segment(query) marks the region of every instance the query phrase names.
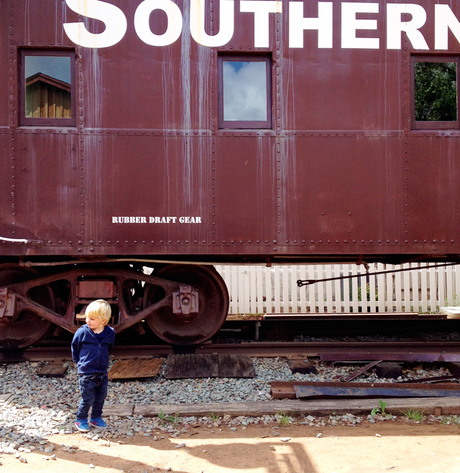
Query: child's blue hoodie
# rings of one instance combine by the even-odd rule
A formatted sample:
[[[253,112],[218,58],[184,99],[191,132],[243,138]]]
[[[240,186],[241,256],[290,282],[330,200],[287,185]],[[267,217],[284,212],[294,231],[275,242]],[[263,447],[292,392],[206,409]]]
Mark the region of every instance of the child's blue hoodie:
[[[103,337],[98,340],[95,334],[88,325],[84,325],[76,331],[71,344],[72,356],[73,360],[77,365],[78,374],[106,373],[109,365],[109,350],[113,347],[115,335],[115,330],[111,327],[106,325],[102,333],[98,335]]]

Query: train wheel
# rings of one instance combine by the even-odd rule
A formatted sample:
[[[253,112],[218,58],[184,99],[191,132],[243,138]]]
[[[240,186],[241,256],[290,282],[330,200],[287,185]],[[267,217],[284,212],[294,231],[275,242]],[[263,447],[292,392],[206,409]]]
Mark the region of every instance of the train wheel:
[[[179,264],[166,266],[158,271],[155,276],[168,280],[182,283],[191,286],[197,290],[199,295],[199,311],[192,319],[186,320],[175,315],[170,306],[162,307],[146,320],[149,326],[155,334],[165,341],[175,345],[191,345],[203,342],[211,337],[220,329],[228,314],[229,298],[225,283],[219,274],[211,267]],[[144,298],[144,307],[164,298],[164,290],[157,286],[148,286],[145,291]]]
[[[46,336],[54,326],[51,322],[30,311],[23,311],[9,320],[4,320],[0,325],[0,349],[15,349],[24,348],[37,342]],[[36,271],[14,264],[4,264],[0,266],[0,286],[21,282],[31,279],[40,275]],[[47,286],[34,288],[29,296],[38,303],[52,309],[54,308],[54,298],[51,289]]]

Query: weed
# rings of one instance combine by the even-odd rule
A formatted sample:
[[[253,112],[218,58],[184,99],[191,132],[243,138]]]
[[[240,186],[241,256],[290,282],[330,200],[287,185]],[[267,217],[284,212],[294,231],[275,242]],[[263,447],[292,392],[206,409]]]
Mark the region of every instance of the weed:
[[[374,417],[379,414],[384,416],[387,417],[391,417],[391,414],[386,413],[385,411],[387,403],[381,399],[379,399],[379,406],[378,408],[374,408],[371,412],[371,416]]]
[[[448,306],[459,306],[460,304],[460,299],[457,293],[453,297],[452,302],[448,302],[450,301],[446,298],[445,299],[445,305]]]
[[[290,424],[290,420],[288,415],[285,413],[281,413],[283,412],[279,413],[278,414],[278,420],[280,424],[284,427],[288,426]]]
[[[445,417],[447,416],[442,416],[442,418],[440,422],[443,425],[447,425],[451,424],[455,425],[460,426],[460,417],[456,415],[452,416]]]
[[[422,421],[425,417],[423,413],[421,412],[410,409],[403,415],[406,417],[417,422]]]
[[[160,414],[159,412],[158,417],[163,423],[164,426],[166,423],[167,422],[175,424],[179,423],[180,418],[179,416],[179,412],[177,412],[175,416],[173,415],[165,415],[161,409],[160,410]]]
[[[216,416],[212,411],[210,414],[211,421],[212,420],[214,422],[216,422],[219,418],[220,417]]]
[[[158,418],[162,421],[166,421],[166,416],[160,408],[160,411],[158,415]]]

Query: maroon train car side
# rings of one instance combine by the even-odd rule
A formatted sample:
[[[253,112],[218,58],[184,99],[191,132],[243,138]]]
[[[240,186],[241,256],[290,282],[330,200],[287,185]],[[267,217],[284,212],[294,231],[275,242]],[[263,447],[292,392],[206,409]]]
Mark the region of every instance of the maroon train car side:
[[[228,292],[213,263],[268,263],[454,261],[460,260],[460,136],[459,123],[460,3],[416,0],[412,3],[248,0],[0,0],[1,58],[0,83],[0,349],[27,348],[58,327],[74,333],[86,305],[95,298],[106,298],[114,308],[111,323],[118,332],[147,323],[153,332],[168,343],[183,345],[200,343],[218,332],[228,312]]]

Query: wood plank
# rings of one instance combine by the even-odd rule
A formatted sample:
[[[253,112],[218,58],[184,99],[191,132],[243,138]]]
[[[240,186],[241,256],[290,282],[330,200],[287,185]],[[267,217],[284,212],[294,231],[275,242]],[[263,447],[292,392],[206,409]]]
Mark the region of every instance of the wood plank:
[[[203,378],[212,377],[255,377],[255,373],[253,367],[251,357],[244,355],[238,355],[196,354],[168,355],[166,360],[165,377],[167,379]]]
[[[209,354],[184,354],[178,355],[174,354],[168,356],[166,360],[165,375],[165,379],[207,378],[205,377],[218,377],[217,355]]]
[[[243,402],[233,403],[217,403],[169,404],[161,404],[139,405],[134,407],[133,415],[141,415],[145,417],[156,417],[161,413],[168,415],[203,416],[207,416],[211,413],[216,416],[222,416],[227,414],[233,416],[254,416],[271,415],[282,412],[288,415],[309,415],[318,416],[351,414],[358,415],[367,415],[379,405],[376,399],[364,399],[335,399],[287,400]],[[387,400],[385,412],[394,415],[402,415],[410,409],[422,411],[426,415],[435,414],[436,410],[442,409],[442,415],[460,415],[460,406],[455,398],[396,398]]]
[[[15,395],[11,393],[6,393],[8,394],[0,394],[0,403],[3,402],[7,402],[14,398]]]
[[[58,362],[51,362],[42,366],[40,370],[36,372],[38,376],[49,377],[63,377],[67,370],[67,365],[64,365],[62,361]]]
[[[255,374],[252,362],[252,360],[249,356],[224,354],[225,355],[218,355],[218,377],[243,377],[245,378],[250,377],[255,377]]]
[[[122,379],[127,379],[148,378],[157,376],[164,361],[164,358],[146,359],[135,359],[123,360],[117,360],[113,365],[108,374],[109,380]]]
[[[103,414],[105,416],[132,416],[134,411],[134,405],[124,404],[113,404],[115,405],[105,403],[104,405]]]
[[[390,319],[414,319],[427,318],[427,314],[419,314],[415,312],[348,312],[338,313],[331,312],[327,313],[302,313],[290,314],[276,313],[266,314],[263,316],[263,320],[296,320],[300,319],[317,320],[331,319],[331,321],[338,320],[355,320],[359,319],[368,320],[369,318],[386,320]],[[429,314],[429,318],[442,319],[447,317],[441,314]]]

